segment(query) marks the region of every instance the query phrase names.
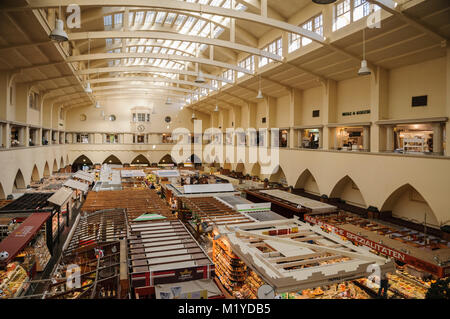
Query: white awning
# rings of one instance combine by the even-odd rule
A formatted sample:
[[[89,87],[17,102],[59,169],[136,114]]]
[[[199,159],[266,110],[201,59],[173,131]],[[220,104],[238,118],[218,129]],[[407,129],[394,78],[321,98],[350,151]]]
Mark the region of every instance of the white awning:
[[[94,176],[88,173],[82,172],[83,171],[78,171],[72,176],[75,178],[76,178],[87,181],[90,183],[91,183],[95,180]]]
[[[144,170],[121,170],[121,177],[146,177],[146,174],[142,171]]]
[[[232,184],[230,183],[225,183],[223,184],[202,184],[188,185],[184,185],[184,193],[187,194],[193,194],[212,193],[219,193],[234,192],[235,190]]]
[[[90,187],[86,184],[82,182],[76,181],[72,179],[71,179],[67,181],[62,185],[73,189],[80,190],[84,192],[87,192],[89,188]]]
[[[48,202],[52,203],[58,206],[63,206],[71,197],[73,193],[73,190],[65,187],[62,187],[56,192],[48,199]]]

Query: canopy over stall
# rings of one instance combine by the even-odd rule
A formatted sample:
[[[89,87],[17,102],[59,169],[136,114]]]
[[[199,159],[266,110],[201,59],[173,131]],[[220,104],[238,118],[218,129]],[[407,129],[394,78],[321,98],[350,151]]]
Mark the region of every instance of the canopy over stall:
[[[67,203],[67,202],[71,197],[73,194],[73,190],[70,189],[65,187],[63,187],[60,189],[51,196],[48,200],[48,202],[49,202],[56,205],[61,207],[62,206]]]
[[[133,287],[155,286],[161,284],[184,282],[201,279],[210,279],[214,277],[214,264],[208,256],[195,240],[182,223],[178,220],[162,221],[136,223],[132,223],[130,227],[129,246],[129,254],[132,270],[132,282]]]
[[[266,283],[272,286],[276,293],[299,291],[305,289],[323,286],[368,276],[373,272],[372,268],[379,269],[379,274],[395,271],[394,263],[389,259],[383,258],[371,253],[366,248],[354,246],[350,242],[342,240],[338,236],[325,233],[318,227],[313,227],[294,219],[288,220],[263,222],[234,226],[222,226],[218,228],[219,234],[226,239],[233,251],[248,266],[261,276]]]
[[[9,255],[7,259],[0,262],[0,264],[7,264],[20,252],[21,252],[32,239],[44,224],[51,215],[51,212],[42,212],[38,213],[33,213],[16,229],[6,238],[0,242],[0,252],[6,251]]]
[[[92,174],[84,172],[85,171],[78,170],[73,176],[73,178],[75,178],[87,181],[90,183],[94,182],[95,178]]]
[[[85,193],[88,191],[89,187],[89,185],[82,182],[76,181],[72,179],[71,179],[67,181],[62,185],[76,190],[79,190]]]
[[[255,203],[251,202],[244,198],[240,196],[217,196],[215,198],[233,208],[240,213],[248,216],[256,220],[260,221],[279,220],[286,219],[286,218],[276,213],[271,211],[271,203]]]
[[[139,177],[146,177],[146,174],[142,171],[144,170],[120,170],[120,173],[122,178]]]
[[[287,201],[294,204],[299,205],[306,208],[312,212],[333,212],[337,210],[336,206],[331,205],[318,201],[308,198],[297,195],[284,191],[276,189],[272,189],[268,190],[260,190],[259,192],[267,195],[275,197],[279,199]]]

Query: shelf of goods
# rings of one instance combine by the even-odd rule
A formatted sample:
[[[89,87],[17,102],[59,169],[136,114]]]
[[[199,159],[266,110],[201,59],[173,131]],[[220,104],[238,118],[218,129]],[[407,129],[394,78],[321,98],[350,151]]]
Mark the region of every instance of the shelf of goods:
[[[26,283],[29,278],[24,268],[17,262],[14,262],[7,265],[5,270],[0,270],[0,299],[5,299],[17,297],[26,289],[27,283]]]
[[[344,282],[346,283],[335,284],[325,287],[319,287],[312,289],[305,289],[296,293],[285,293],[281,294],[281,299],[371,299],[371,297],[364,291],[352,282]]]
[[[247,267],[244,262],[240,260],[237,256],[232,253],[229,247],[220,239],[213,241],[213,261],[215,265],[216,275],[221,283],[229,292],[233,294],[237,289],[243,285],[246,279],[247,275]]]
[[[396,295],[401,298],[408,299],[425,299],[426,294],[431,285],[432,281],[423,281],[401,270],[397,270],[396,273],[387,275],[388,279],[388,298],[392,298]],[[379,290],[376,288],[372,288],[365,278],[359,280],[359,282],[375,292]]]

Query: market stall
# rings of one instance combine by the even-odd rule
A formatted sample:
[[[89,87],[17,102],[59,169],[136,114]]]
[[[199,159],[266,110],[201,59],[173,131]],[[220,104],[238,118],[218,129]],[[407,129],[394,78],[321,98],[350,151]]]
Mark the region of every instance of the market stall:
[[[447,277],[450,273],[450,265],[444,263],[450,259],[450,243],[442,239],[432,236],[427,236],[423,233],[405,228],[399,228],[395,226],[369,220],[347,212],[341,212],[330,214],[306,214],[304,220],[312,224],[316,224],[327,230],[338,234],[357,244],[369,247],[376,252],[395,259],[402,263],[404,263],[438,277]]]
[[[159,285],[187,282],[202,279],[212,279],[214,276],[214,265],[208,256],[195,240],[182,223],[177,220],[162,220],[164,221],[144,222],[134,222],[130,224],[130,236],[128,237],[129,247],[129,255],[131,266],[131,273],[132,287],[136,289],[148,287],[155,293],[154,286]]]
[[[7,258],[0,260],[0,299],[18,297],[29,288],[29,279],[33,278],[37,272],[42,272],[45,268],[50,260],[51,256],[46,243],[46,221],[52,216],[50,212],[33,213],[17,228],[6,238],[0,242],[0,253]]]
[[[126,214],[124,210],[107,210],[85,214],[77,219],[73,229],[65,242],[61,258],[50,277],[50,281],[43,296],[46,299],[118,299],[128,295],[127,277],[123,282],[123,271],[127,272],[127,268],[121,268],[121,260],[126,260],[126,245],[125,241],[127,230]],[[74,271],[80,271],[79,285],[75,283],[71,286],[67,284],[67,277]]]
[[[298,292],[313,288],[329,286],[335,284],[369,276],[371,272],[370,267],[378,267],[381,274],[395,272],[394,263],[390,260],[378,256],[363,248],[355,246],[337,236],[324,232],[320,228],[311,226],[294,219],[281,221],[258,222],[231,227],[227,226],[219,226],[218,231],[214,244],[214,260],[216,264],[218,277],[233,294],[238,297],[245,297],[242,291],[247,291],[246,295],[258,296],[259,290],[263,283],[270,286],[275,295],[285,293]],[[246,268],[250,268],[254,273],[248,272]]]

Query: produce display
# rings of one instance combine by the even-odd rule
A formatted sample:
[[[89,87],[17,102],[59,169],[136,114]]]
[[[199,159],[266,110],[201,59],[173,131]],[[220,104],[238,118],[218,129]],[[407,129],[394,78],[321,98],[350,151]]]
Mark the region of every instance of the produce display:
[[[50,253],[48,249],[44,235],[40,235],[37,239],[33,246],[31,247],[26,248],[27,255],[28,254],[34,256],[36,263],[36,271],[40,272],[43,271],[49,261],[51,257]]]
[[[424,299],[427,292],[430,286],[434,281],[423,281],[415,277],[408,274],[402,270],[397,270],[395,274],[387,274],[388,280],[388,286],[387,297],[390,299],[394,298],[413,299]],[[371,289],[376,293],[378,292],[378,288],[374,287],[368,283],[366,278],[357,280],[359,283]]]
[[[14,262],[7,265],[6,270],[0,270],[0,299],[4,299],[13,298],[19,296],[26,286],[25,282],[29,279],[27,273],[23,267],[17,262]]]
[[[300,291],[296,293],[289,293],[281,294],[281,299],[369,299],[371,298],[367,293],[357,286],[351,282],[346,282],[344,283],[331,285],[327,287],[319,287],[312,289],[307,289]]]
[[[213,260],[215,264],[215,269],[216,275],[221,283],[230,293],[234,293],[237,289],[243,285],[246,279],[247,275],[247,266],[235,255],[231,251],[221,239],[213,241]]]

